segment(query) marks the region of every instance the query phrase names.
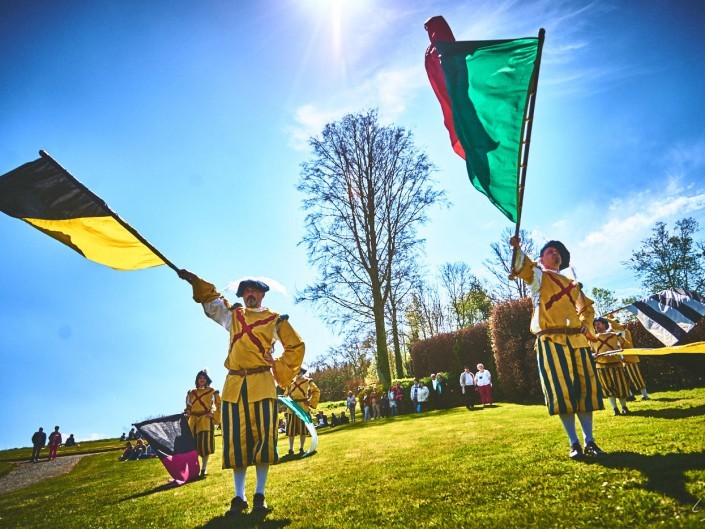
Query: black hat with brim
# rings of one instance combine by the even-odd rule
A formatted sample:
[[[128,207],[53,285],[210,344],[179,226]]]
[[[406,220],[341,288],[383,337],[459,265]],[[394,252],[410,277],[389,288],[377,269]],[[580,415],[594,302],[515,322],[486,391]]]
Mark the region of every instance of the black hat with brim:
[[[561,257],[561,264],[558,270],[563,270],[569,267],[570,263],[570,254],[564,244],[559,241],[551,240],[546,243],[542,248],[540,252],[540,256],[543,256],[544,251],[549,247],[555,248],[559,253]]]
[[[597,317],[599,318],[595,318],[594,323],[600,322],[600,323],[604,324],[606,328],[609,328],[610,324],[608,320],[606,318],[602,317]]]
[[[243,291],[247,288],[254,288],[263,292],[267,292],[270,287],[263,282],[258,280],[251,279],[247,279],[240,282],[236,293],[237,297],[242,297]]]

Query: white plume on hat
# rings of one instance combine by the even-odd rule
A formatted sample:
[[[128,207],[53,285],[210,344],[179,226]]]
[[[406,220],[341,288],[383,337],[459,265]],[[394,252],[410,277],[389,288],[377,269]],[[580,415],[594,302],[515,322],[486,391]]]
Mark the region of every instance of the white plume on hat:
[[[230,282],[224,289],[225,290],[236,292],[241,281],[247,280],[248,279],[260,281],[264,282],[266,285],[270,287],[270,291],[275,291],[283,295],[288,298],[289,297],[288,293],[286,289],[281,283],[274,279],[263,276],[246,276]]]

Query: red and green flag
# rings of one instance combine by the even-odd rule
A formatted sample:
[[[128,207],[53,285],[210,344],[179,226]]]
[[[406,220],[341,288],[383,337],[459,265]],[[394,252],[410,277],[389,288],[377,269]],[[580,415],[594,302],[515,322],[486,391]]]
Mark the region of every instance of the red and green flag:
[[[441,105],[454,150],[465,159],[468,175],[474,187],[487,196],[491,202],[513,222],[519,222],[523,189],[521,169],[525,168],[528,157],[528,145],[544,30],[537,37],[508,40],[471,41],[455,41],[451,31],[443,17],[433,17],[424,24],[432,43],[426,53],[426,67],[429,78]]]

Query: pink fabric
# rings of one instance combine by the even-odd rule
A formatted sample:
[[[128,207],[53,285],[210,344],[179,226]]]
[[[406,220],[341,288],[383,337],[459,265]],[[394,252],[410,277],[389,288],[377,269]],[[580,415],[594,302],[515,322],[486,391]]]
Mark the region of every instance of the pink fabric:
[[[161,459],[163,464],[176,483],[180,485],[198,476],[200,472],[200,467],[196,450],[182,454],[175,454]]]
[[[455,131],[452,113],[452,108],[444,74],[438,52],[435,46],[435,42],[442,41],[455,42],[454,36],[450,28],[445,20],[442,16],[435,16],[426,21],[424,26],[428,33],[431,44],[426,50],[425,59],[425,65],[428,77],[434,91],[441,105],[444,118],[444,123],[449,132],[451,142],[453,149],[461,158],[465,159],[465,153]]]

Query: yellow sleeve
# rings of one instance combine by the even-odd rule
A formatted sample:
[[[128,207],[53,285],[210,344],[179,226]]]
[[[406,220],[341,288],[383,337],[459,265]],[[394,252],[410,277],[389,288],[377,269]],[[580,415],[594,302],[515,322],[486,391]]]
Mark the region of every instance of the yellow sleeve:
[[[221,399],[219,391],[215,390],[214,394],[215,410],[212,412],[214,424],[221,424]]]
[[[623,325],[612,316],[611,315],[606,317],[610,323],[611,329],[616,333],[620,335],[619,338],[620,343],[623,349],[633,348],[633,341],[631,336],[631,332]]]
[[[280,341],[284,347],[284,351],[282,355],[274,360],[273,372],[278,385],[283,388],[287,388],[292,382],[301,369],[305,352],[305,345],[301,338],[288,321],[288,317],[283,317],[279,323],[277,331]]]
[[[312,381],[309,381],[309,386],[311,393],[309,400],[309,406],[316,409],[320,399],[320,390],[316,384]]]
[[[190,397],[191,396],[191,392],[190,389],[187,393],[186,398],[186,402],[185,413],[190,413],[191,409],[192,401]]]
[[[218,298],[223,298],[229,307],[229,303],[220,294],[216,289],[215,286],[197,277],[191,283],[193,290],[193,299],[198,303],[206,303],[214,300]]]

